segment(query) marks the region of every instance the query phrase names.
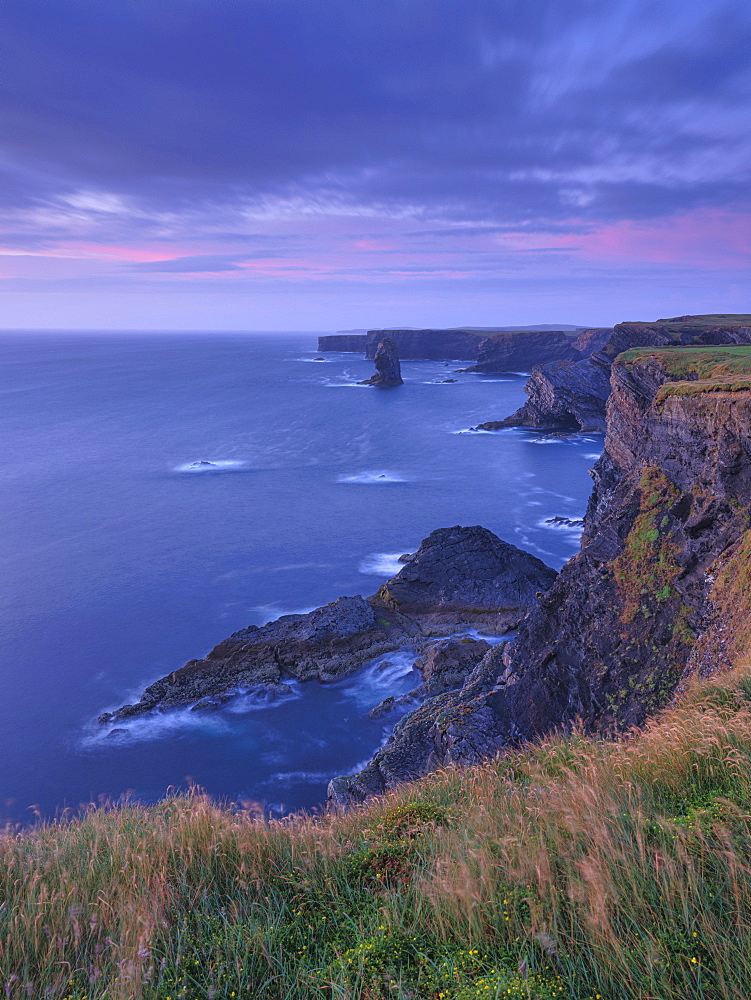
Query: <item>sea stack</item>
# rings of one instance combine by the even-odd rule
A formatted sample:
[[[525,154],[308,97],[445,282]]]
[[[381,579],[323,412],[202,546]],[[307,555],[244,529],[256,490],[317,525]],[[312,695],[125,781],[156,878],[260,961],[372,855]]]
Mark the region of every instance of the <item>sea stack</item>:
[[[403,384],[396,342],[391,337],[384,337],[378,345],[374,360],[376,372],[371,378],[362,382],[361,384],[382,387],[395,387]]]

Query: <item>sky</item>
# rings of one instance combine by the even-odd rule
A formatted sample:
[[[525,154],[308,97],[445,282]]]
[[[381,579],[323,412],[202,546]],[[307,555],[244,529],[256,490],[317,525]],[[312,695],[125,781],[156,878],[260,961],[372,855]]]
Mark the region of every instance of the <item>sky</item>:
[[[5,0],[0,9],[0,326],[5,328],[275,330],[330,330],[387,326],[482,326],[545,323],[596,325],[701,312],[751,312],[751,4],[744,0],[139,0]]]

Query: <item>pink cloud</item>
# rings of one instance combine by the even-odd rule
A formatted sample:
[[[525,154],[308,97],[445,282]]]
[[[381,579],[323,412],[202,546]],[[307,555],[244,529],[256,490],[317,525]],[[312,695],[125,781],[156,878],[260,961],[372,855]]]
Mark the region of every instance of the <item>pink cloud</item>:
[[[589,259],[644,263],[648,262],[718,269],[747,267],[751,261],[751,210],[733,213],[709,209],[700,209],[671,219],[646,222],[626,220],[597,228],[577,237],[575,241],[580,248],[579,255]]]

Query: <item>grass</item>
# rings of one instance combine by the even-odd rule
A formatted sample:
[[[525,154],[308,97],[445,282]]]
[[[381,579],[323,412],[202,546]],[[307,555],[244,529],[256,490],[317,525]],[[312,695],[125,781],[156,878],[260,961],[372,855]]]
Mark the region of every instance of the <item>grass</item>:
[[[689,688],[681,703],[626,738],[611,742],[575,735],[546,741],[474,769],[442,771],[345,816],[299,817],[277,822],[214,804],[198,793],[151,806],[124,805],[0,837],[0,981],[9,1000],[28,997],[102,1000],[248,997],[261,1000],[426,998],[440,1000],[519,997],[576,1000],[736,1000],[748,996],[751,971],[751,670],[737,670]]]
[[[661,386],[655,396],[655,403],[659,403],[669,396],[684,396],[712,392],[733,392],[751,389],[751,345],[738,345],[725,347],[637,348],[632,349],[619,356],[619,362],[630,368],[639,363],[652,359],[660,364],[673,380]]]

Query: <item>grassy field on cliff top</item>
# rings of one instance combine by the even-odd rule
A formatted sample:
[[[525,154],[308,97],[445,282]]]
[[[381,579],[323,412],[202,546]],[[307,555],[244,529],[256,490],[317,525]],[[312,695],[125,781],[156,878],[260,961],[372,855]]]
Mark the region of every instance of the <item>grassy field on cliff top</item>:
[[[730,392],[751,389],[751,345],[735,345],[720,347],[634,348],[620,355],[617,361],[630,368],[635,364],[651,358],[657,361],[674,380],[660,387],[655,398],[657,403],[669,395],[693,395],[709,392]]]
[[[746,668],[691,687],[682,702],[624,740],[554,739],[475,769],[438,773],[349,815],[267,822],[251,812],[219,807],[197,794],[146,808],[130,805],[92,811],[81,818],[1,835],[0,972],[8,1000],[24,998],[251,998],[283,1000],[326,998],[465,1000],[512,997],[682,1000],[748,997],[751,992],[751,672]]]

